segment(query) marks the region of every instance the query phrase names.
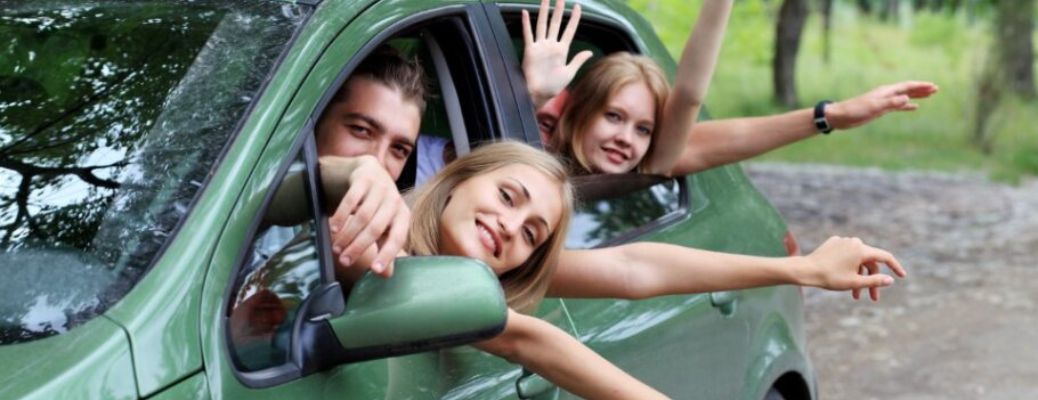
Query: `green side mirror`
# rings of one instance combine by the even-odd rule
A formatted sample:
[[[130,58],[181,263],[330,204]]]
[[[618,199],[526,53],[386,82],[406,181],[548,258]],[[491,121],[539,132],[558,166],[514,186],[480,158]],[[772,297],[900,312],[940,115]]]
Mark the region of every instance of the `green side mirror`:
[[[387,279],[368,273],[351,289],[343,314],[328,321],[348,358],[354,360],[401,355],[468,343],[492,337],[502,331],[506,322],[507,308],[503,292],[498,279],[482,261],[462,257],[430,256],[397,258],[393,278]]]

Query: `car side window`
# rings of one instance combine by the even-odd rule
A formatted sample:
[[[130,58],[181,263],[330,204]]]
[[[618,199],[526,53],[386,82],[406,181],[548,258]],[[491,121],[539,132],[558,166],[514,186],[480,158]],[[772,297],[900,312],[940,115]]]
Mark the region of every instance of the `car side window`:
[[[309,174],[301,154],[291,164],[283,176],[266,210],[242,263],[228,309],[228,337],[232,356],[238,368],[244,371],[256,371],[288,363],[290,340],[294,320],[303,302],[321,283],[321,264],[318,256],[317,225],[309,197]]]
[[[646,233],[682,216],[687,210],[682,181],[635,174],[622,175],[593,175],[574,178],[580,201],[574,211],[566,241],[566,247],[574,249],[596,247],[621,243]]]

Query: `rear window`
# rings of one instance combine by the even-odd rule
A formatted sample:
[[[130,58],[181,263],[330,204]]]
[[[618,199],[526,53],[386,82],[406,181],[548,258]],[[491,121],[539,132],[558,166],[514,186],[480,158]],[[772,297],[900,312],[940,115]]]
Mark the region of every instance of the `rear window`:
[[[0,274],[0,344],[17,343],[62,333],[102,313],[136,284],[175,232],[223,150],[309,9],[278,3],[220,1],[162,2],[28,2],[0,7],[0,83]]]

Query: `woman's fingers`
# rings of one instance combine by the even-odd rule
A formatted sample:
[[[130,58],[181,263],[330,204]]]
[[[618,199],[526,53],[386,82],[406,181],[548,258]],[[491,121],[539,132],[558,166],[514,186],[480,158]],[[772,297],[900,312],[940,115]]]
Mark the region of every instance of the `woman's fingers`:
[[[581,15],[581,6],[578,4],[573,7],[570,18],[560,40],[568,49],[574,37]]]
[[[563,13],[565,9],[565,0],[557,0],[552,14],[547,37],[551,40],[556,41],[559,37]]]
[[[903,278],[907,276],[907,272],[897,259],[889,252],[885,250],[871,246],[865,245],[864,252],[864,258],[869,261],[882,263],[888,266],[888,268],[898,276]]]
[[[542,0],[540,6],[537,19],[536,26],[536,31],[534,39],[538,41],[546,38],[547,34],[547,27],[548,21],[547,16],[549,12],[549,0]]]
[[[522,10],[521,14],[522,16],[522,23],[524,43],[527,48],[534,42],[534,39],[529,14],[527,10]]]
[[[572,80],[572,78],[582,66],[586,62],[592,57],[593,53],[590,51],[585,50],[577,54],[566,67],[566,73]]]

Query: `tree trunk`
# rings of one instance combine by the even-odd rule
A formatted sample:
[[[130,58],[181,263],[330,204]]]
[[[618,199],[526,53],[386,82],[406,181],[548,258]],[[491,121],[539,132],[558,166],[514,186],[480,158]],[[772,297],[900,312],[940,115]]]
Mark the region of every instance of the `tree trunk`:
[[[859,9],[859,10],[862,14],[869,15],[872,13],[872,7],[871,0],[857,0],[857,5]]]
[[[880,17],[881,21],[893,22],[897,23],[899,16],[899,0],[883,0],[881,4]]]
[[[798,103],[795,84],[795,65],[801,36],[808,12],[806,0],[783,0],[776,28],[775,50],[773,62],[773,86],[776,101],[789,108],[795,108]]]
[[[1036,95],[1034,75],[1034,53],[1032,35],[1034,28],[1035,0],[1016,0],[1014,1],[998,1],[997,6],[997,12],[995,20],[995,40],[994,47],[1000,63],[1005,83],[1009,92],[1015,93],[1025,99],[1034,99]]]
[[[831,57],[831,34],[832,12],[833,0],[821,0],[821,9],[823,24],[823,59],[826,64],[829,64]]]
[[[993,151],[995,138],[993,129],[989,125],[989,121],[1006,94],[1013,94],[1029,100],[1037,98],[1033,70],[1034,51],[1031,38],[1034,27],[1033,17],[1035,10],[1035,0],[1020,0],[1018,1],[998,1],[993,23],[994,35],[985,65],[978,84],[972,138],[972,143],[986,153]]]

